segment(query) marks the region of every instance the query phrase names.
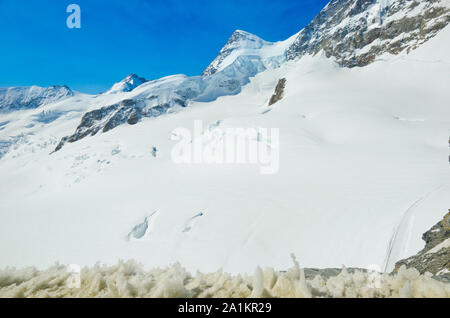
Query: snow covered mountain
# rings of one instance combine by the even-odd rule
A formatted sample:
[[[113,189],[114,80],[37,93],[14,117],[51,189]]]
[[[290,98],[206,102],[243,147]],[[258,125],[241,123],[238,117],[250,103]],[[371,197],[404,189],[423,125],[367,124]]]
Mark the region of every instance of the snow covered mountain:
[[[149,266],[161,266],[178,261],[188,268],[215,272],[220,266],[232,272],[253,271],[256,265],[272,266],[281,269],[290,267],[292,251],[307,267],[377,266],[382,270],[392,270],[398,260],[414,255],[424,247],[420,235],[441,219],[449,204],[448,133],[450,118],[448,81],[450,38],[448,1],[352,1],[331,1],[307,27],[285,41],[270,43],[243,31],[235,31],[217,57],[200,76],[176,75],[149,81],[132,74],[102,95],[86,95],[61,87],[34,93],[35,88],[0,90],[0,233],[0,266],[27,265],[48,266],[55,262],[88,265],[98,261],[114,264],[119,259],[135,259]],[[228,129],[279,128],[279,137],[258,135],[254,138],[261,149],[279,150],[279,172],[262,176],[258,164],[209,164],[205,162],[178,164],[171,158],[180,130],[192,130],[199,119],[202,123],[198,137],[204,153],[211,153],[231,134]]]
[[[215,101],[218,97],[238,94],[243,86],[249,83],[250,78],[265,70],[279,67],[285,60],[284,53],[288,45],[292,43],[292,39],[276,43],[268,43],[251,34],[241,31],[235,31],[230,39],[219,55],[205,71],[202,76],[187,77],[183,75],[178,75],[147,82],[139,81],[130,76],[121,82],[114,85],[105,95],[121,92],[129,92],[129,94],[118,94],[123,99],[113,104],[102,105],[102,107],[85,114],[76,130],[72,135],[62,138],[55,150],[60,150],[66,142],[72,143],[90,135],[94,137],[99,131],[106,132],[126,123],[133,125],[137,123],[143,118],[157,117],[168,112],[173,112],[182,107],[186,107],[191,101],[204,102]],[[136,84],[130,87],[131,82]],[[122,89],[125,84],[127,89]]]
[[[26,109],[30,109],[37,108],[44,105],[49,104],[74,95],[72,91],[66,86],[55,86],[45,88],[36,86],[28,87],[20,87],[0,88],[0,112],[5,112]]]
[[[273,43],[267,42],[256,36],[247,32],[239,30],[236,30],[232,35],[225,46],[221,50],[219,54],[211,64],[203,71],[202,75],[207,76],[215,74],[234,62],[239,56],[252,55],[261,56],[261,52],[267,51],[269,49],[271,52],[270,57],[283,55],[285,47]],[[273,48],[278,52],[274,54],[273,52]]]

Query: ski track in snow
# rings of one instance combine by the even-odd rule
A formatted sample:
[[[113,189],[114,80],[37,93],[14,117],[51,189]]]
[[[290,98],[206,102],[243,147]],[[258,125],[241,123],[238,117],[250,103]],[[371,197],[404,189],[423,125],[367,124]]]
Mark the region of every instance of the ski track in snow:
[[[384,262],[384,272],[389,272],[393,270],[396,262],[397,262],[403,258],[402,253],[408,249],[408,243],[410,238],[411,232],[411,228],[414,222],[414,213],[419,206],[426,200],[434,194],[446,186],[446,184],[442,184],[433,190],[429,192],[417,200],[404,212],[398,225],[395,229],[393,234],[390,240],[386,258]],[[392,252],[396,251],[396,253]]]

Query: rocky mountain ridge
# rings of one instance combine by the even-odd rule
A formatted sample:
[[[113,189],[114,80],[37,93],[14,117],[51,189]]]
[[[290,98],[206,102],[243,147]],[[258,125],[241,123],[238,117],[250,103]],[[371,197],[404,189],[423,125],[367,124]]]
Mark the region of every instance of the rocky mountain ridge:
[[[411,51],[434,36],[450,22],[450,3],[445,0],[332,0],[298,35],[296,39],[286,52],[287,60],[293,60],[308,54],[315,55],[322,51],[326,56],[335,58],[339,65],[346,67],[364,66],[370,64],[378,57],[386,53],[395,55],[403,51]]]

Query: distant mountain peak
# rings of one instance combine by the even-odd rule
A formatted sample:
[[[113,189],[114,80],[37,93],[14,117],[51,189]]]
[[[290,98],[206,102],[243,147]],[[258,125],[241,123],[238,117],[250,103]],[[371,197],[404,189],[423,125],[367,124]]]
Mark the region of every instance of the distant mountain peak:
[[[132,84],[133,83],[137,81],[138,82],[146,82],[148,81],[144,78],[137,75],[138,74],[130,73],[126,78],[121,81],[123,82],[127,82]]]
[[[115,83],[112,87],[106,94],[112,94],[122,92],[129,92],[146,82],[148,82],[148,80],[133,73],[131,74],[130,74],[121,81],[117,83]]]
[[[248,40],[263,41],[261,38],[251,33],[241,30],[235,30],[232,34],[230,38],[229,37],[229,42],[234,42],[240,40],[244,40],[244,39]]]

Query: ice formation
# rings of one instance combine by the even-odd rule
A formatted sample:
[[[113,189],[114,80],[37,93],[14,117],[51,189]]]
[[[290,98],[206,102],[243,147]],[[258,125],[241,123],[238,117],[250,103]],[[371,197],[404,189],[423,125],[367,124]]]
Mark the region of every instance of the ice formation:
[[[28,268],[20,270],[10,268],[0,271],[0,298],[25,297],[118,297],[123,298],[134,297],[157,298],[280,298],[288,297],[293,298],[329,297],[340,298],[375,297],[391,297],[395,298],[408,297],[424,298],[433,297],[450,297],[450,284],[434,280],[431,274],[420,275],[417,270],[402,267],[397,274],[382,274],[374,272],[365,272],[356,270],[350,273],[345,267],[338,276],[328,277],[318,275],[311,279],[306,279],[304,271],[294,259],[295,266],[285,272],[278,272],[271,268],[262,269],[258,267],[254,275],[231,275],[220,270],[214,273],[204,274],[198,272],[194,275],[190,274],[179,263],[164,269],[155,269],[148,271],[134,261],[122,261],[111,267],[97,265],[82,269],[79,274],[73,272],[68,266],[56,265],[46,270],[40,271],[34,268]],[[78,276],[79,285],[74,285]]]

